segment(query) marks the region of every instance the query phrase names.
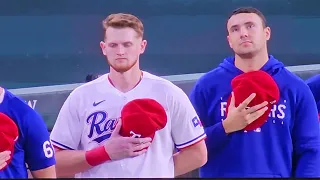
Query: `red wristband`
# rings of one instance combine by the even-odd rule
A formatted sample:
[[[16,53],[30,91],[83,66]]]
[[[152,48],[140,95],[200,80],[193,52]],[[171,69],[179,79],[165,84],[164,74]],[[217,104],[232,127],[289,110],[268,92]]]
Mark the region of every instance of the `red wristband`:
[[[109,156],[104,147],[105,146],[101,146],[94,149],[87,151],[85,154],[86,161],[87,161],[89,165],[94,166],[104,163],[106,161],[111,160],[110,156]]]

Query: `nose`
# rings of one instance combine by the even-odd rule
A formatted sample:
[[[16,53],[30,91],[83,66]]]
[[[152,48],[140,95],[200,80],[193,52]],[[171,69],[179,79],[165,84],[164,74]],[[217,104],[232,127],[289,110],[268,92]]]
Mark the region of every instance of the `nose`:
[[[241,40],[243,38],[247,38],[248,36],[248,32],[246,28],[241,28],[240,30],[240,34]]]
[[[124,47],[120,46],[118,46],[117,51],[117,55],[120,56],[124,55],[125,49],[124,51]]]

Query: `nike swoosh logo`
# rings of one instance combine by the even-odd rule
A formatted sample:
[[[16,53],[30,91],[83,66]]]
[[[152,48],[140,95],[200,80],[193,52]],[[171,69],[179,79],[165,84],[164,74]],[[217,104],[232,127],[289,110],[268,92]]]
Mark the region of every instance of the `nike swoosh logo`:
[[[102,100],[102,101],[96,103],[95,101],[93,104],[93,106],[96,106],[100,104],[106,100]]]

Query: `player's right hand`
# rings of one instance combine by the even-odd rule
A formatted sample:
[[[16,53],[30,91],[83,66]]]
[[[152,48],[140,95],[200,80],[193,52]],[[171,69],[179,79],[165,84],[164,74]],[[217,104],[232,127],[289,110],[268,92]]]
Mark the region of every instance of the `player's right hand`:
[[[10,159],[10,153],[12,152],[8,151],[3,151],[5,152],[0,152],[0,169],[4,168],[7,164],[6,161]]]
[[[118,123],[115,128],[110,137],[104,146],[106,151],[111,159],[112,160],[116,160],[123,159],[125,158],[138,156],[146,152],[146,148],[150,146],[151,144],[151,138],[142,138],[124,137],[120,136],[119,132],[121,128],[122,122],[121,124],[121,120],[119,120]]]
[[[227,117],[222,123],[226,133],[230,133],[241,130],[264,114],[268,107],[267,106],[268,102],[264,102],[262,103],[249,108],[247,107],[250,102],[255,98],[256,94],[254,92],[237,107],[235,105],[235,99],[233,91],[229,107],[228,108],[228,112]]]

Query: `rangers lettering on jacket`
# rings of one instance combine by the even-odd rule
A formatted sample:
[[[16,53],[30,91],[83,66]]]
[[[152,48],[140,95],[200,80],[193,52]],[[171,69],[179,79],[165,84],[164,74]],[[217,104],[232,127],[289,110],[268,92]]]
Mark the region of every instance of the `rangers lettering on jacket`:
[[[286,113],[285,109],[287,108],[286,104],[286,100],[282,100],[284,101],[281,103],[276,104],[272,106],[271,113],[270,111],[269,117],[279,119],[284,119],[286,115]],[[226,110],[227,102],[221,102],[220,105],[220,109],[221,117],[224,118],[226,117]]]

